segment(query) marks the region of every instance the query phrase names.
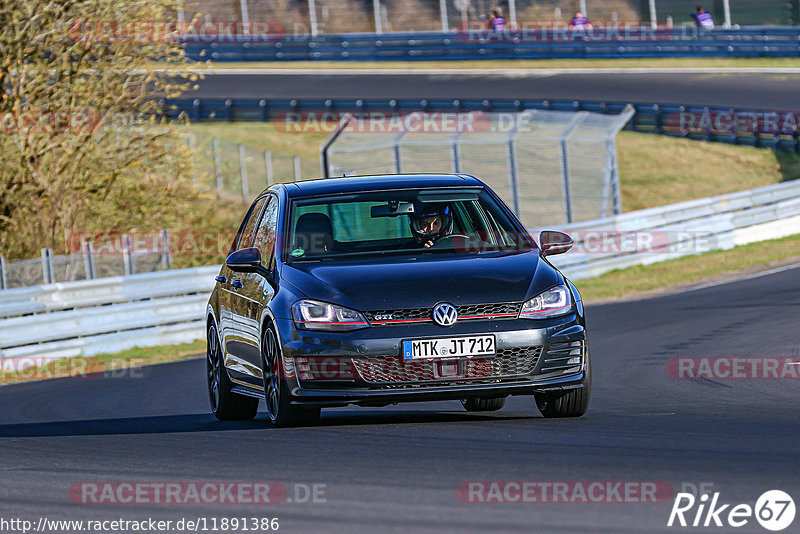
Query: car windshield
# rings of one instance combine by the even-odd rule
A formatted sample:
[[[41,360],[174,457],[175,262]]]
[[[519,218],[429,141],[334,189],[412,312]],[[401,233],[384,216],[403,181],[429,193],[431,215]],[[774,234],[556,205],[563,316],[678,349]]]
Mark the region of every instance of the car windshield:
[[[530,250],[534,245],[524,230],[519,228],[499,203],[482,188],[463,189],[411,189],[297,199],[292,203],[290,232],[287,245],[289,261],[314,261],[347,256],[374,256],[394,254],[446,253],[475,254],[515,250]]]

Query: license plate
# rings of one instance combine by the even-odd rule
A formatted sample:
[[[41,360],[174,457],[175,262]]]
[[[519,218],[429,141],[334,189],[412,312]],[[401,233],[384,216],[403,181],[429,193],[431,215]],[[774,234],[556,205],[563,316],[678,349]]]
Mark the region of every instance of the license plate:
[[[476,356],[495,356],[495,335],[482,335],[480,336],[472,336],[448,338],[410,340],[403,341],[403,359],[448,358]]]

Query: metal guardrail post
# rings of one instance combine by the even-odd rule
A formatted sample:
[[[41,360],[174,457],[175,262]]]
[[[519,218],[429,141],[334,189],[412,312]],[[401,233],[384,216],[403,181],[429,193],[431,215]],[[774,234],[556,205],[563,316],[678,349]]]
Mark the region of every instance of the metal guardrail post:
[[[238,144],[239,159],[240,173],[241,179],[242,197],[244,202],[247,203],[249,196],[249,190],[247,174],[246,161],[246,157],[245,148],[243,144]]]
[[[0,255],[0,289],[7,289],[8,287],[6,271],[6,262],[4,257]]]
[[[124,269],[125,275],[129,275],[134,274],[135,270],[135,265],[134,265],[132,249],[131,237],[128,235],[124,235],[122,238],[122,250]]]
[[[166,270],[171,269],[172,265],[172,259],[170,239],[170,235],[168,230],[161,230],[160,233],[161,258],[161,266]]]
[[[214,166],[216,181],[218,196],[221,197],[223,193],[223,181],[221,167],[221,162],[219,142],[218,138],[214,137],[212,140],[212,149],[214,161]]]
[[[301,175],[300,160],[299,156],[294,155],[293,159],[294,167],[294,181],[300,181],[301,179]]]
[[[442,32],[449,32],[449,26],[447,12],[447,6],[446,4],[447,0],[439,0],[440,15],[441,29]]]
[[[86,280],[96,279],[96,268],[92,241],[84,241],[81,246],[84,262]]]
[[[269,186],[273,185],[274,181],[272,161],[272,156],[270,150],[265,150],[264,153],[265,165],[267,184]]]
[[[48,248],[42,248],[41,251],[42,260],[43,278],[43,284],[50,284],[54,282],[53,273],[52,253],[52,249]]]

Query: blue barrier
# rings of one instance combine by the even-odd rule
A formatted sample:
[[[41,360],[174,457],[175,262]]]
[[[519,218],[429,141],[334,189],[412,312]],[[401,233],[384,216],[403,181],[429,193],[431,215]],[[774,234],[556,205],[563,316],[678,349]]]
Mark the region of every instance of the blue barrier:
[[[309,112],[316,113],[315,120],[327,119],[333,120],[345,113],[404,113],[417,111],[438,112],[511,112],[533,109],[564,111],[585,111],[619,114],[627,102],[564,101],[560,100],[422,100],[400,99],[365,100],[331,99],[178,99],[163,101],[163,115],[174,119],[183,114],[194,120],[259,121],[282,120],[294,120]],[[636,113],[624,129],[640,132],[726,143],[784,150],[800,153],[800,114],[763,110],[639,103],[633,105]]]
[[[281,34],[211,36],[185,35],[183,40],[187,57],[194,60],[235,61],[269,61],[328,60],[351,61],[386,60],[455,60],[500,59],[615,58],[680,57],[800,57],[800,27],[744,27],[736,29],[705,30],[682,26],[673,29],[629,28],[604,28],[590,31],[576,30],[511,30],[501,33],[484,31],[428,32],[376,34],[361,33],[308,36]]]

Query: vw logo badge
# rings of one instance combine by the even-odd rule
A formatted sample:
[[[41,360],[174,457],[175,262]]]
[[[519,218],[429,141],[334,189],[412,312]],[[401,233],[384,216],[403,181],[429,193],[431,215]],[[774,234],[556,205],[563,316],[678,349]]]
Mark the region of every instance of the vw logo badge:
[[[458,313],[455,307],[448,303],[439,303],[433,309],[433,319],[435,323],[441,326],[451,326],[458,320]]]

